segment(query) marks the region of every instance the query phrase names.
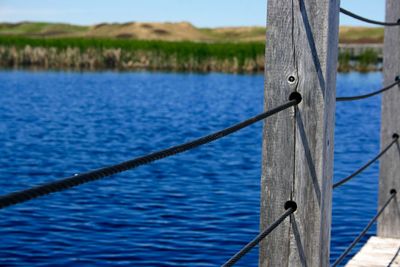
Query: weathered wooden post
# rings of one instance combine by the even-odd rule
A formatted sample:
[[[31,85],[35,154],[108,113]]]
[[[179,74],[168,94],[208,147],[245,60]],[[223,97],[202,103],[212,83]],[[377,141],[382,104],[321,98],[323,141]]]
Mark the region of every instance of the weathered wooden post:
[[[333,161],[334,131],[336,85],[336,75],[338,51],[339,0],[269,0],[267,14],[267,35],[265,83],[265,109],[271,108],[285,102],[294,90],[302,95],[303,100],[296,108],[282,112],[268,120],[265,125],[263,135],[263,147],[261,207],[261,230],[270,225],[284,210],[284,203],[289,200],[296,201],[298,210],[261,243],[260,250],[260,266],[329,266]]]
[[[400,150],[399,141],[397,144],[393,147],[381,158],[380,163],[379,198],[379,208],[386,202],[390,195],[390,190],[395,189],[400,193]],[[394,133],[400,134],[400,88],[397,87],[384,93],[382,98],[381,133],[381,147],[387,146],[391,141]],[[384,83],[389,84],[394,82],[396,76],[400,75],[400,27],[386,27],[384,41],[384,60],[383,64],[384,72]],[[400,199],[397,195],[396,201],[391,203],[385,210],[378,220],[378,236],[393,238],[400,238]],[[400,1],[396,0],[386,0],[386,21],[392,21],[396,22],[400,17]]]

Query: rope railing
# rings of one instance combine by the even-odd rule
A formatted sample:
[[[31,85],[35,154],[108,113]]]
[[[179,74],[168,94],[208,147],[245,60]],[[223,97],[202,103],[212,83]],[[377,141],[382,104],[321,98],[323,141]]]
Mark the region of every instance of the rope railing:
[[[365,236],[368,231],[376,221],[389,204],[396,196],[396,190],[392,189],[390,192],[391,196],[389,198],[378,212],[371,220],[361,233],[357,237],[349,246],[339,257],[333,264],[332,267],[336,267],[341,263],[360,240]],[[391,147],[398,142],[399,136],[396,132],[393,136],[393,141],[386,146],[381,152],[368,162],[353,173],[345,178],[341,180],[333,185],[333,189],[337,188],[351,180],[357,176],[388,152]],[[400,85],[400,76],[396,76],[395,81],[391,84],[376,91],[369,93],[361,95],[351,96],[337,97],[336,100],[338,102],[353,101],[365,99],[374,96],[381,94],[391,89],[396,87],[396,85]],[[400,19],[395,22],[383,22],[369,19],[356,14],[349,11],[343,8],[340,8],[340,12],[355,19],[365,22],[378,25],[387,26],[400,26]]]
[[[364,99],[380,94],[391,89],[400,84],[400,76],[396,76],[395,81],[395,82],[383,88],[373,92],[367,94],[355,96],[337,97],[336,100],[337,102],[352,101]]]
[[[393,141],[388,145],[377,155],[372,159],[353,173],[345,178],[341,180],[333,185],[333,189],[334,189],[344,184],[352,179],[361,173],[385,154],[399,139],[399,135],[396,133],[394,134],[393,135]]]
[[[396,22],[383,22],[369,19],[358,15],[347,10],[343,8],[340,8],[340,12],[355,19],[372,24],[384,26],[400,26],[400,19]]]
[[[358,242],[365,236],[368,231],[377,220],[389,204],[395,197],[397,193],[398,192],[394,189],[393,188],[390,192],[390,196],[389,198],[375,216],[374,216],[363,230],[349,246],[339,257],[333,264],[332,267],[335,267],[339,265],[346,257]]]
[[[222,138],[238,131],[260,121],[300,103],[302,99],[300,93],[294,92],[289,97],[287,102],[279,106],[232,126],[219,131],[186,143],[162,150],[140,157],[114,165],[69,177],[58,180],[24,190],[0,196],[0,209],[20,203],[52,193],[66,190],[73,187],[86,183],[104,178],[119,173],[169,157],[198,147]]]
[[[225,263],[221,267],[231,267],[236,263],[275,229],[291,214],[298,208],[295,202],[291,202],[295,205],[291,207],[284,207],[287,211],[283,214],[269,227],[258,235]],[[389,204],[395,197],[397,192],[393,188],[390,193],[390,197],[374,217],[370,221],[368,224],[358,236],[332,265],[334,267],[338,266],[345,258],[358,242],[365,236],[368,231],[377,220]],[[393,141],[388,145],[377,155],[353,173],[333,185],[333,189],[334,189],[346,183],[361,173],[385,154],[399,140],[399,135],[397,134],[393,134]],[[391,89],[400,84],[400,76],[397,76],[394,83],[373,92],[361,95],[339,97],[335,98],[337,102],[352,101],[364,99],[381,94]],[[340,12],[356,19],[369,23],[386,26],[400,26],[400,19],[396,22],[381,22],[362,17],[343,8],[340,8]]]
[[[90,182],[98,180],[126,171],[166,158],[182,153],[223,138],[236,132],[294,106],[298,105],[302,100],[301,94],[293,92],[285,103],[248,119],[221,130],[185,143],[181,144],[126,161],[84,173],[64,178],[19,191],[0,196],[0,209],[1,209],[31,200],[49,194],[66,190]],[[290,216],[297,210],[297,204],[293,201],[287,201],[284,206],[285,212],[270,225],[221,266],[224,267],[230,267],[234,265],[270,234]],[[332,266],[336,267],[343,261],[356,245],[363,238],[396,196],[397,191],[393,188],[390,192],[390,196],[376,214],[362,231],[335,261]],[[388,152],[391,147],[398,142],[399,136],[397,133],[393,135],[393,140],[378,154],[364,165],[348,176],[333,185],[333,189],[337,188],[351,180],[357,176]],[[341,96],[336,98],[336,102],[352,101],[364,99],[380,94],[400,85],[400,76],[397,76],[394,83],[373,92],[361,95],[351,96]],[[385,26],[400,26],[400,19],[396,22],[383,22],[369,19],[351,12],[341,7],[340,12],[355,19],[368,23]]]
[[[274,230],[289,216],[294,213],[297,209],[297,204],[293,201],[289,201],[285,203],[285,207],[286,211],[275,221],[266,229],[259,234],[251,241],[247,244],[238,252],[233,256],[225,263],[221,266],[224,267],[230,267],[234,265],[236,263],[244,256],[253,248],[257,245]]]

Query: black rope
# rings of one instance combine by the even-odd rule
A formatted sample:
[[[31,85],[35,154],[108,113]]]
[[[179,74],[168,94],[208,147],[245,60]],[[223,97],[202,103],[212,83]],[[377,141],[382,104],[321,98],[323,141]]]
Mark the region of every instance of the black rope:
[[[345,101],[350,101],[359,100],[371,97],[382,93],[386,91],[395,87],[395,86],[400,84],[400,76],[398,76],[395,78],[395,82],[389,85],[388,86],[374,92],[363,95],[355,96],[342,97],[338,97],[337,96],[336,101],[340,102]]]
[[[372,164],[376,161],[382,156],[398,141],[399,137],[399,135],[397,134],[393,134],[393,138],[394,140],[387,146],[376,156],[360,168],[356,171],[347,177],[341,180],[333,185],[333,189],[334,189],[342,185],[350,180],[355,177],[366,169]]]
[[[392,189],[390,193],[391,195],[390,197],[382,207],[376,215],[375,215],[364,229],[350,245],[341,255],[333,264],[332,267],[335,267],[339,265],[344,259],[348,254],[361,239],[361,238],[365,236],[365,235],[381,214],[389,204],[395,197],[397,192],[395,191],[397,190]]]
[[[8,194],[0,197],[0,209],[52,193],[65,190],[88,182],[93,181],[122,172],[171,156],[187,151],[219,139],[238,131],[255,123],[298,104],[301,102],[301,94],[294,92],[290,96],[288,101],[284,104],[239,123],[232,126],[211,134],[177,146],[162,150],[137,158],[125,162],[66,178],[41,185],[24,190]]]
[[[277,227],[290,215],[295,212],[297,208],[297,204],[293,201],[289,201],[285,203],[285,206],[286,212],[281,215],[275,222],[262,232],[256,236],[253,240],[243,247],[240,251],[230,258],[227,262],[222,265],[222,267],[231,267],[245,255],[254,247],[258,244],[267,236]]]
[[[385,26],[400,26],[400,20],[399,20],[396,22],[382,22],[373,20],[363,17],[362,17],[347,10],[343,8],[340,8],[340,12],[351,17],[359,20],[365,22],[372,24],[380,25]]]

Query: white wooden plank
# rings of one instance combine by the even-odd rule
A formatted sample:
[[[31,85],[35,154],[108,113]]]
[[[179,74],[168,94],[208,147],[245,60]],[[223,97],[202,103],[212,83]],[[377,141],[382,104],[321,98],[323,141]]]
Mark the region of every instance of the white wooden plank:
[[[371,237],[368,241],[363,247],[346,265],[346,267],[400,267],[400,239],[395,239],[375,237]]]

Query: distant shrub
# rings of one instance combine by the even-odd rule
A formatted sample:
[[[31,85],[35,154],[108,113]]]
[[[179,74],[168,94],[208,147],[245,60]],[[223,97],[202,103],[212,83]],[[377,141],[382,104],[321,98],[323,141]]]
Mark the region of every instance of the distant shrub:
[[[119,26],[123,27],[128,26],[132,26],[136,24],[136,22],[132,21],[130,22],[123,23]]]
[[[125,33],[120,34],[116,35],[116,38],[121,39],[129,39],[137,37],[133,34]]]
[[[374,65],[379,63],[378,53],[375,50],[371,49],[366,49],[364,52],[359,55],[358,60],[358,69],[361,71],[368,71],[371,65]]]
[[[146,24],[141,24],[141,27],[144,28],[149,29],[153,28],[153,26],[149,24],[144,23]]]
[[[338,70],[341,72],[346,72],[350,71],[352,67],[351,64],[351,56],[350,52],[346,51],[341,53],[340,52],[338,59]]]
[[[161,29],[155,29],[152,31],[156,34],[161,35],[169,35],[170,33],[171,32]]]
[[[101,24],[96,24],[94,27],[94,29],[97,29],[107,25],[107,23],[99,23]]]

